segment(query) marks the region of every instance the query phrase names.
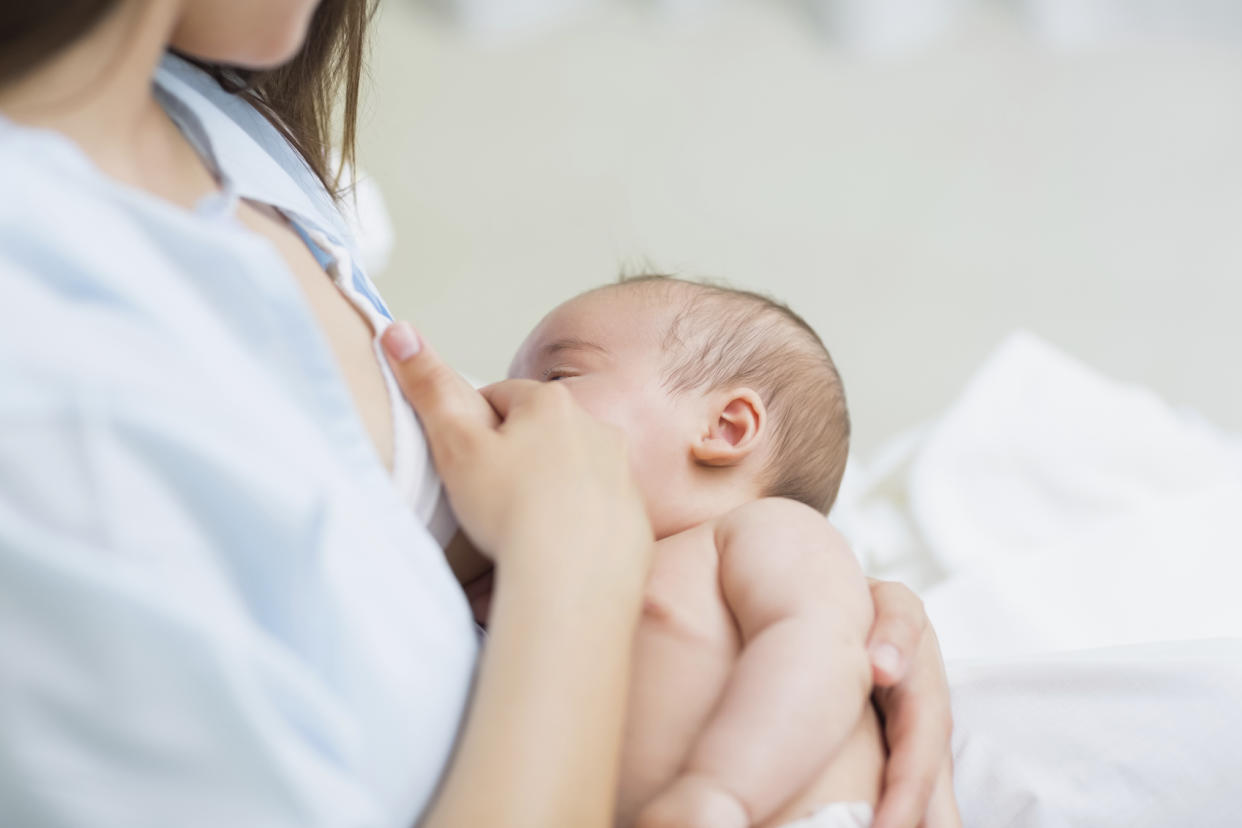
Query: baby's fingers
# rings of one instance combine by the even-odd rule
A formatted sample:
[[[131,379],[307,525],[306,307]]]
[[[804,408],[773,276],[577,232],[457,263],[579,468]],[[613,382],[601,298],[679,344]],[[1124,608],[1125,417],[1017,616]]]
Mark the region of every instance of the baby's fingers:
[[[425,434],[437,468],[451,488],[457,465],[462,456],[491,435],[498,422],[496,414],[486,400],[462,377],[445,364],[406,322],[395,322],[383,333],[382,342],[395,376],[405,396],[423,423]]]

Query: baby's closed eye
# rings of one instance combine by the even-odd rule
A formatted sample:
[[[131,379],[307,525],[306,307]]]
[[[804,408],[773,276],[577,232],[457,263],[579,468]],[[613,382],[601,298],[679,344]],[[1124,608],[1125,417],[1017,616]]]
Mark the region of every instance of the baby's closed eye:
[[[581,375],[578,371],[574,369],[566,367],[558,367],[545,370],[542,375],[542,381],[549,382],[561,380]]]

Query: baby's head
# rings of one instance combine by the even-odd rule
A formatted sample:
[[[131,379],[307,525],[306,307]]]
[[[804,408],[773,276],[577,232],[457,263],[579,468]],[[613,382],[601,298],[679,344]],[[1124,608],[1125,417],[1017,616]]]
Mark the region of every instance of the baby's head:
[[[826,514],[836,496],[847,457],[850,426],[841,379],[824,345],[807,323],[785,306],[755,293],[659,276],[630,278],[577,296],[550,312],[522,344],[509,371],[512,377],[564,382],[581,405],[601,420],[617,426],[626,434],[634,469],[658,538],[692,527],[759,497],[778,496],[799,500]]]

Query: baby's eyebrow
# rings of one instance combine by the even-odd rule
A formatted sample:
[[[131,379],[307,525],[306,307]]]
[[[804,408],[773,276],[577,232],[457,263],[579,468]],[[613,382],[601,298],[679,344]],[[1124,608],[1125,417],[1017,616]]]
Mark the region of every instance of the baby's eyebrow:
[[[551,356],[567,350],[583,350],[607,353],[606,348],[596,343],[576,337],[566,337],[550,342],[541,349],[545,356]]]

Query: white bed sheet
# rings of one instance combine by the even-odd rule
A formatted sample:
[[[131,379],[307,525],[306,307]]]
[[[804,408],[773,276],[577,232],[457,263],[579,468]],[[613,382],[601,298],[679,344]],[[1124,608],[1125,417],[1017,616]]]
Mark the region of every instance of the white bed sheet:
[[[1236,639],[1171,643],[954,664],[950,668],[955,724],[955,783],[965,826],[981,828],[1028,826],[1100,828],[1232,828],[1242,824],[1242,645]]]
[[[1242,603],[1242,441],[1174,409],[1144,389],[1109,380],[1029,334],[1015,334],[1001,344],[942,418],[895,440],[866,465],[852,464],[834,517],[873,575],[901,579],[919,589],[941,639],[953,687],[957,792],[967,826],[1069,826],[1242,825]]]

